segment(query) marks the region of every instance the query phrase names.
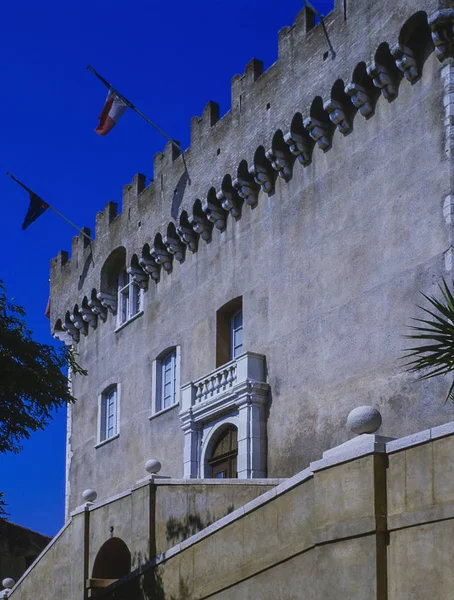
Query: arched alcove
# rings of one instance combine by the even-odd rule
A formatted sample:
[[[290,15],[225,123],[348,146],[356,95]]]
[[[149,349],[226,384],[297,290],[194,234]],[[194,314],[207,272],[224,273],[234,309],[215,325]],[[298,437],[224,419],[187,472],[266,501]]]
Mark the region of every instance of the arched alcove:
[[[108,540],[102,545],[97,554],[93,566],[92,575],[92,579],[113,580],[119,579],[127,575],[131,570],[131,554],[129,549],[125,542],[119,538],[113,537]]]
[[[413,58],[416,62],[416,68],[417,74],[413,74],[410,79],[411,83],[414,83],[421,77],[424,64],[427,59],[434,49],[434,47],[428,23],[427,14],[423,11],[419,11],[410,17],[402,27],[399,36],[399,43],[402,49],[408,54],[408,50],[411,55],[407,62]]]
[[[116,294],[119,275],[126,270],[126,249],[123,247],[118,247],[111,253],[104,263],[101,272],[100,292],[110,294]]]

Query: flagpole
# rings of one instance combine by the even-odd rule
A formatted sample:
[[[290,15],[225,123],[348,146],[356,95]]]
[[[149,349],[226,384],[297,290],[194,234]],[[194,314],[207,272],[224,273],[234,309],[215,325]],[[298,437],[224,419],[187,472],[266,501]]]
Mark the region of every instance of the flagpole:
[[[180,145],[174,140],[169,136],[144,114],[124,96],[120,93],[106,80],[92,67],[90,65],[86,68],[95,75],[100,81],[120,98],[124,103],[126,105],[136,112],[137,114],[153,127],[163,136],[176,148],[181,152],[184,162],[184,152]]]
[[[323,15],[307,0],[303,0],[303,2],[308,9],[316,16],[320,19],[323,31],[327,40],[328,46],[334,60],[336,56],[336,53],[333,47],[326,28]]]
[[[86,238],[88,239],[90,243],[93,241],[91,237],[82,229],[77,226],[57,210],[55,208],[48,204],[48,208],[74,228],[81,234]]]
[[[91,242],[93,241],[91,237],[84,231],[67,218],[56,209],[46,202],[44,203],[47,204],[47,208],[51,210],[70,225],[75,228],[78,232],[84,236]],[[22,187],[29,193],[33,193],[30,189],[21,182],[13,175],[9,172],[7,172],[7,175]]]

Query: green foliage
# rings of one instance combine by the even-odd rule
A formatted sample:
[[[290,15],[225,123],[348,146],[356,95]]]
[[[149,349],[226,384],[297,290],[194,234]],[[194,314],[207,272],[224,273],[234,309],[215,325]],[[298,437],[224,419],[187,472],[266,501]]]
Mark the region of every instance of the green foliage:
[[[6,507],[6,503],[4,499],[4,493],[2,492],[0,492],[0,519],[3,518],[5,518],[8,514],[5,509]]]
[[[64,345],[58,350],[51,346],[33,341],[31,332],[27,328],[24,320],[25,312],[23,308],[8,301],[4,284],[0,280],[0,452],[19,452],[21,440],[29,438],[31,432],[43,429],[51,418],[52,412],[67,403],[71,403],[75,400],[69,390],[67,376],[61,371],[69,364],[74,374],[87,374],[77,363],[75,353]]]
[[[423,341],[421,345],[405,350],[406,354],[404,359],[411,359],[406,364],[408,372],[425,372],[418,378],[427,379],[440,375],[445,375],[454,370],[454,297],[443,278],[443,285],[438,285],[442,295],[442,300],[422,294],[426,300],[430,303],[432,310],[421,306],[419,307],[428,315],[428,319],[412,319],[420,325],[408,327],[416,333],[404,337],[415,340]],[[449,390],[446,400],[454,401],[454,381]]]

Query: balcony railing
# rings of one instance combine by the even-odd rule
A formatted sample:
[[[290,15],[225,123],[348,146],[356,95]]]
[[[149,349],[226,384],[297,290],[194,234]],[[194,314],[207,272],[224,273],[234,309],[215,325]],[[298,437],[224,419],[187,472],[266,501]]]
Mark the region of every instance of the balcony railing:
[[[206,375],[194,381],[189,382],[182,387],[182,410],[184,411],[192,406],[210,401],[214,401],[222,396],[232,393],[236,387],[249,381],[264,383],[266,382],[265,366],[265,358],[263,355],[247,352]]]

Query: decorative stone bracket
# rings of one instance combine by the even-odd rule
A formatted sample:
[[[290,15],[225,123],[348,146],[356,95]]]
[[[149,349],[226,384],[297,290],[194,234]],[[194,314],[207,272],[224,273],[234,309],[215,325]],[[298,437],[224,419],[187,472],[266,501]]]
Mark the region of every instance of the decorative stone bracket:
[[[347,84],[345,88],[345,94],[350,96],[352,103],[367,120],[374,114],[374,107],[373,100],[365,88],[356,82],[352,82]]]
[[[143,257],[139,259],[139,263],[143,270],[150,275],[150,276],[156,283],[160,281],[160,276],[161,266],[155,262],[156,261],[152,258]]]
[[[202,209],[206,216],[209,221],[213,223],[216,228],[220,231],[224,231],[226,226],[226,215],[222,207],[209,200],[205,200],[202,204]]]
[[[330,99],[325,102],[323,106],[324,110],[328,113],[330,119],[337,127],[337,128],[341,134],[345,135],[349,134],[352,130],[352,125],[350,119],[345,111],[345,107],[339,102],[333,99]]]
[[[62,329],[71,337],[73,341],[77,343],[79,341],[80,337],[80,333],[79,331],[72,322],[66,322],[62,324]]]
[[[420,77],[420,71],[418,67],[416,59],[411,49],[401,44],[396,44],[391,49],[391,53],[395,59],[397,68],[402,71],[406,79],[413,85]]]
[[[88,307],[82,306],[80,309],[80,311],[82,318],[90,327],[94,329],[97,327],[98,319],[98,315],[88,305]]]
[[[238,194],[233,190],[219,190],[216,195],[217,198],[221,203],[222,208],[235,218],[239,218],[241,215],[241,202],[238,197]]]
[[[264,192],[268,194],[272,193],[274,186],[274,182],[267,168],[260,164],[253,164],[249,169],[249,173],[254,177],[254,181],[259,185]]]
[[[110,311],[114,316],[117,311],[117,296],[113,295],[102,292],[98,292],[97,297],[103,307]]]
[[[443,9],[437,11],[430,16],[428,23],[431,30],[432,39],[435,46],[435,52],[438,59],[441,62],[448,58],[454,58],[454,9]]]
[[[312,117],[306,117],[303,122],[305,128],[308,132],[311,138],[316,142],[317,146],[325,152],[330,148],[331,144],[330,139],[329,128],[327,124],[319,120]]]
[[[205,218],[201,217],[197,215],[192,215],[188,219],[193,228],[194,232],[200,235],[203,240],[208,243],[211,241],[212,235],[212,226],[209,221]]]
[[[397,97],[398,91],[397,83],[394,77],[386,67],[374,61],[366,69],[367,73],[372,79],[375,87],[379,89],[384,98],[390,102]]]
[[[83,320],[83,318],[81,314],[77,312],[70,314],[70,320],[74,325],[83,335],[87,335],[87,326],[88,328],[87,322]]]
[[[166,249],[155,245],[150,248],[150,254],[153,259],[157,265],[161,266],[167,273],[171,273],[172,269],[173,255]]]
[[[232,185],[237,191],[239,196],[244,199],[244,201],[248,206],[253,207],[257,204],[258,200],[258,190],[256,184],[242,177],[238,176],[237,178],[232,181]]]
[[[191,252],[196,252],[198,245],[198,237],[194,232],[192,228],[186,227],[181,225],[176,228],[177,234],[182,242],[186,245]]]
[[[270,148],[265,154],[266,158],[270,161],[272,167],[284,181],[288,182],[290,180],[292,173],[292,162],[289,157],[285,154],[283,150]],[[289,151],[287,149],[287,154]]]
[[[289,145],[290,151],[304,167],[310,164],[312,159],[312,149],[311,145],[307,143],[303,136],[295,132],[289,132],[284,135],[284,142]]]
[[[170,254],[173,255],[176,260],[180,263],[184,261],[185,257],[185,244],[182,243],[180,239],[168,235],[163,238],[163,242],[167,249]]]
[[[90,308],[93,314],[98,316],[102,321],[105,321],[107,317],[107,310],[101,303],[97,298],[93,298],[88,301],[88,305]]]
[[[127,269],[127,273],[131,276],[132,281],[138,285],[141,289],[146,290],[148,286],[148,275],[141,269],[132,266]]]

